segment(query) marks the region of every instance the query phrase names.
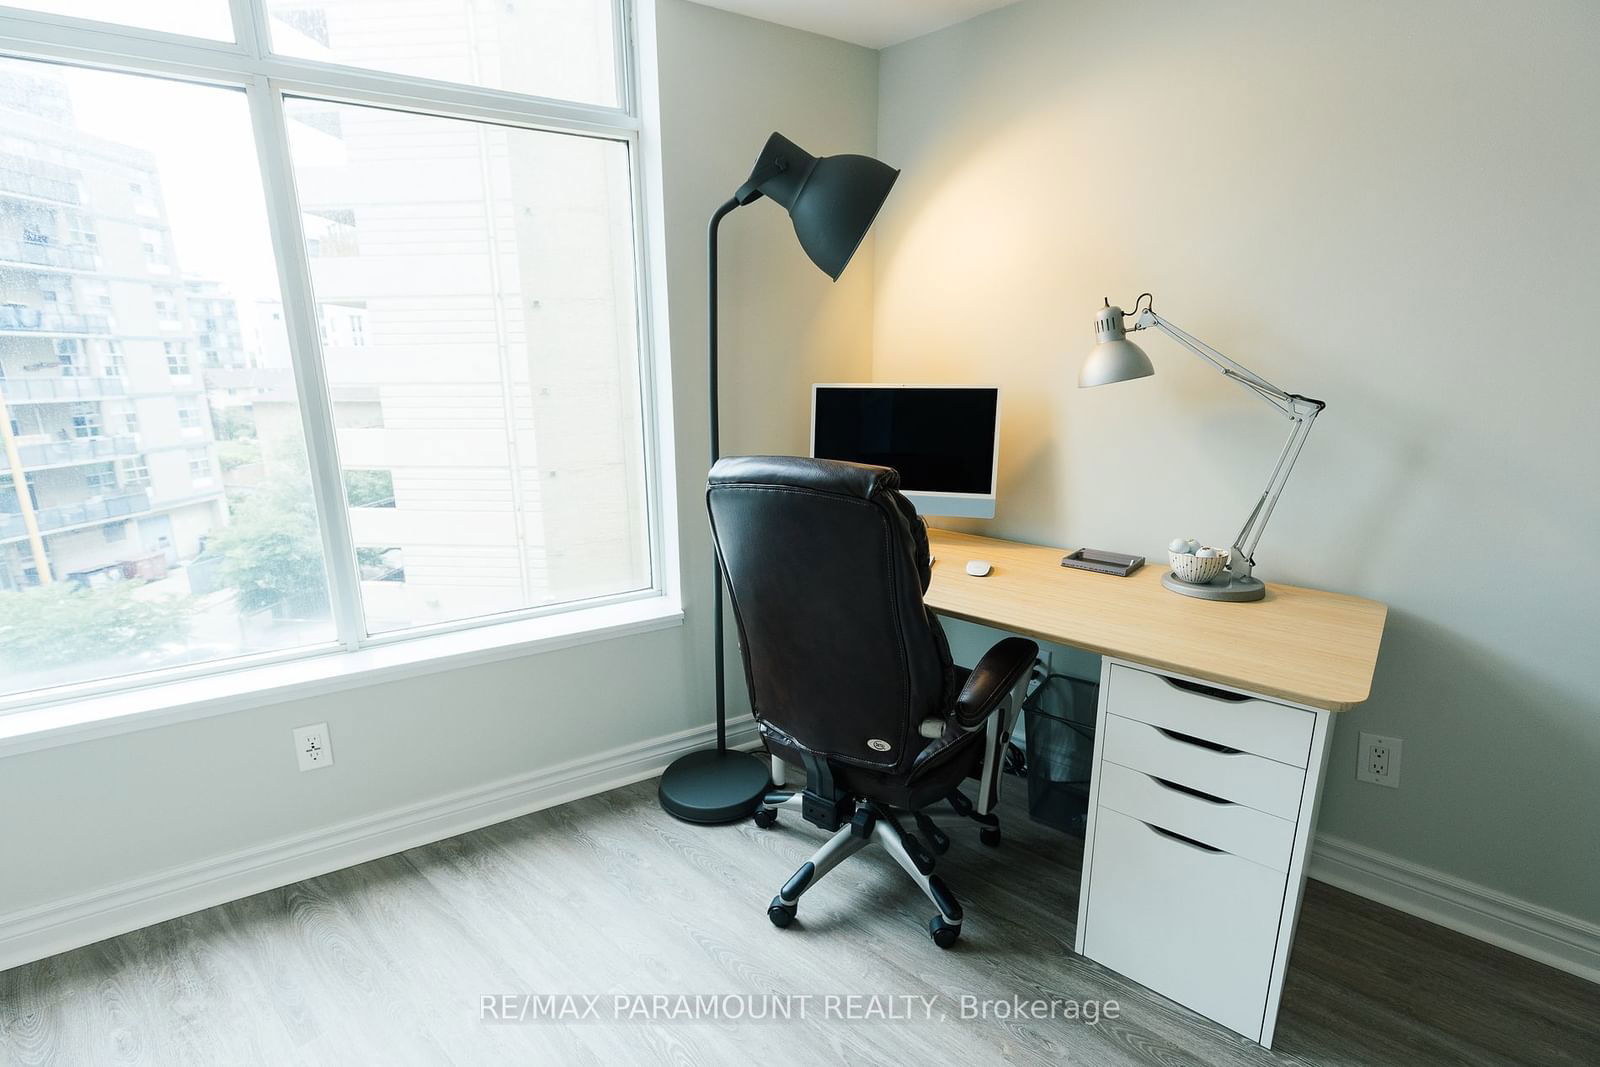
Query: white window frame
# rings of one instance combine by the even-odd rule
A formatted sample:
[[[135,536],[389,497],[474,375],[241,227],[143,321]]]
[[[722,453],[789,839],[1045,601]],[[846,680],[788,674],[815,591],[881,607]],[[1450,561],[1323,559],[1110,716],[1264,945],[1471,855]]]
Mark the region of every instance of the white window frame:
[[[662,459],[672,455],[671,421],[664,410],[670,380],[662,332],[654,325],[661,295],[651,283],[651,267],[660,268],[659,231],[647,219],[634,0],[613,0],[618,107],[592,105],[272,54],[265,0],[228,0],[235,40],[224,42],[6,6],[0,1],[0,57],[47,61],[242,91],[247,101],[263,185],[329,580],[335,637],[332,642],[0,697],[0,750],[54,744],[41,736],[61,732],[67,740],[140,728],[121,721],[134,714],[154,725],[182,709],[182,718],[266,702],[250,694],[287,699],[307,683],[326,689],[329,670],[356,684],[681,624],[674,482]],[[284,99],[298,96],[492,124],[518,129],[598,137],[627,145],[634,241],[636,326],[650,584],[639,590],[375,635],[366,634],[355,551],[335,442],[335,430],[307,251],[294,184]],[[119,722],[103,731],[93,727],[102,718]]]

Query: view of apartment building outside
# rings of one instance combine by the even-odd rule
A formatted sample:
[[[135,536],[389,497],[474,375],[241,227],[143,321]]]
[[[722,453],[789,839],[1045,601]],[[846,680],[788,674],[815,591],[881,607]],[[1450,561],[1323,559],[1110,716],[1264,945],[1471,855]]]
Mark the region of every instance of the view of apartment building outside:
[[[225,284],[184,273],[190,264],[173,230],[166,173],[156,153],[85,125],[77,109],[87,103],[104,129],[124,106],[159,121],[209,93],[226,111],[244,104],[237,94],[0,59],[0,403],[5,441],[0,463],[0,693],[93,677],[285,647],[326,638],[330,626],[320,558],[301,568],[298,597],[238,588],[251,571],[217,552],[251,483],[259,480],[261,444],[245,421],[246,453],[230,464],[218,432],[241,433],[212,402],[218,398],[247,416],[258,382],[221,382],[215,375],[253,375],[255,345]],[[246,129],[244,142],[193,153],[185,180],[235,187],[255,170]],[[248,252],[268,249],[259,201],[252,211],[233,208],[216,218],[221,242]],[[300,431],[294,426],[284,447],[292,452]]]
[[[157,576],[198,554],[208,532],[227,520],[208,404],[178,260],[165,214],[160,175],[147,153],[75,129],[64,82],[48,75],[11,74],[0,79],[0,310],[0,380],[17,458],[54,578],[92,583],[121,578],[122,568]],[[22,518],[15,469],[0,469],[0,590],[37,585],[42,581]]]
[[[276,262],[260,205],[259,175],[242,93],[0,59],[0,392],[11,436],[0,462],[0,694],[112,674],[325,642],[333,636],[329,593]],[[646,493],[632,180],[625,142],[293,97],[284,102],[299,221],[315,294],[319,360],[324,368],[368,634],[472,619],[648,588],[653,580]],[[376,0],[269,1],[273,47],[286,54],[611,104],[618,100],[611,5],[552,0],[419,0],[410,20],[385,19]],[[62,663],[6,662],[7,642],[24,632],[19,608],[49,594],[78,612],[91,597],[61,598],[61,589],[97,592],[167,616],[160,642],[125,640],[97,662],[93,642]],[[537,87],[524,60],[538,55]]]

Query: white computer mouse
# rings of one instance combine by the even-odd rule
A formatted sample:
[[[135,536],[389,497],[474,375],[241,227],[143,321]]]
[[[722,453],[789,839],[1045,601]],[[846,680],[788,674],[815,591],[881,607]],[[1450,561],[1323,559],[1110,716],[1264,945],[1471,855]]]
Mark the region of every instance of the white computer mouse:
[[[991,573],[992,567],[991,562],[980,559],[972,559],[967,562],[966,567],[966,572],[970,575],[976,577],[983,577],[987,576]]]

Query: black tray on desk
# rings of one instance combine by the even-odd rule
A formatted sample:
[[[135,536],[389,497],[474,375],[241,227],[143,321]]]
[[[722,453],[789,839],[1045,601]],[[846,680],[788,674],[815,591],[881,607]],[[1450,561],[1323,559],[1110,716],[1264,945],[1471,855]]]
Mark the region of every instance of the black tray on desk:
[[[1061,566],[1086,570],[1116,576],[1128,576],[1140,569],[1145,563],[1145,557],[1093,549],[1081,548],[1061,558]]]

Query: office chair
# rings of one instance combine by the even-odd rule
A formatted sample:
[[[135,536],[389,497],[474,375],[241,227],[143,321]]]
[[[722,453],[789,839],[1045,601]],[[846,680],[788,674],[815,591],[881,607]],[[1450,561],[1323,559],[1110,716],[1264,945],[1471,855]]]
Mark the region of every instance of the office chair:
[[[964,917],[959,902],[934,872],[934,855],[949,845],[924,809],[942,801],[981,824],[984,844],[999,844],[997,802],[1002,757],[1037,655],[1037,644],[1021,638],[1002,639],[969,671],[954,667],[942,628],[921,600],[931,577],[926,527],[912,505],[897,490],[899,475],[889,468],[795,457],[732,457],[717,461],[710,474],[707,497],[714,537],[731,596],[755,716],[770,752],[802,763],[807,777],[803,792],[770,791],[753,818],[761,828],[774,825],[779,809],[790,808],[834,835],[786,882],[768,908],[769,919],[781,929],[794,921],[800,897],[845,858],[874,842],[883,846],[938,908],[928,930],[941,949],[955,944]],[[968,777],[979,781],[976,805],[959,791]],[[907,819],[928,839],[932,852],[906,824]]]

